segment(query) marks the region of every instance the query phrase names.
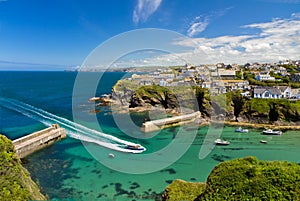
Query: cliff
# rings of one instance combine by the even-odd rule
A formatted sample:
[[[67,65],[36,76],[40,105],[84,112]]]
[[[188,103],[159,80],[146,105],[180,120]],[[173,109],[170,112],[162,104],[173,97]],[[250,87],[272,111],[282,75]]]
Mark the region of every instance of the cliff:
[[[246,122],[256,124],[271,124],[290,126],[300,125],[300,101],[291,101],[284,99],[250,99],[240,95],[241,91],[231,92],[226,94],[214,95],[212,96],[209,91],[198,86],[192,86],[162,87],[157,85],[141,86],[128,80],[120,80],[114,87],[112,91],[112,99],[114,99],[116,104],[133,109],[138,108],[144,108],[144,111],[154,107],[160,107],[168,111],[175,111],[178,113],[191,113],[198,110],[201,112],[201,116],[209,120],[213,117],[225,119],[225,121]]]
[[[277,125],[290,125],[292,126],[300,124],[300,101],[292,101],[285,99],[257,99],[255,98],[249,99],[241,96],[239,91],[235,92],[227,93],[227,120],[234,120],[240,122],[248,122],[258,124],[256,123],[262,124],[271,123]]]
[[[39,188],[31,178],[29,172],[21,165],[21,161],[17,156],[13,145],[11,141],[4,136],[0,134],[0,176],[1,174],[0,181],[0,200],[15,201],[20,200],[46,200],[45,196],[41,194]]]
[[[218,201],[229,200],[300,200],[300,166],[295,163],[272,161],[274,162],[260,161],[253,157],[248,157],[241,159],[235,159],[231,161],[223,162],[216,166],[212,171],[207,179],[206,184],[177,181],[177,180],[168,186],[162,196],[163,200],[171,201],[172,200],[193,200],[197,201],[206,200],[214,200]]]
[[[194,94],[194,90],[190,87],[185,86],[175,87],[164,87],[155,85],[145,86],[141,86],[128,80],[119,80],[115,85],[112,90],[112,98],[116,104],[130,108],[132,111],[135,108],[143,108],[146,110],[150,110],[150,108],[162,108],[169,111],[178,112],[184,112],[186,113],[194,111],[195,101]]]

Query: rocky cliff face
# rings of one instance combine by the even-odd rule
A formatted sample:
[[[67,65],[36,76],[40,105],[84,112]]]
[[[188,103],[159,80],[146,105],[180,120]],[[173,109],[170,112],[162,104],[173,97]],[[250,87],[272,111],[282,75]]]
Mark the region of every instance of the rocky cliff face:
[[[165,109],[171,109],[169,110],[177,109],[180,107],[179,98],[171,91],[164,87],[156,86],[143,86],[135,90],[129,89],[125,87],[121,87],[123,88],[117,90],[113,87],[112,94],[112,99],[118,104],[122,106],[127,106],[130,108],[143,107],[148,108],[152,106],[157,107],[161,107]]]
[[[145,86],[134,92],[131,96],[129,103],[129,107],[132,108],[140,106],[145,106],[149,105],[154,106],[161,106],[166,109],[175,109],[179,107],[179,103],[178,100],[174,94],[170,91],[165,88],[160,87],[146,86],[148,87]]]

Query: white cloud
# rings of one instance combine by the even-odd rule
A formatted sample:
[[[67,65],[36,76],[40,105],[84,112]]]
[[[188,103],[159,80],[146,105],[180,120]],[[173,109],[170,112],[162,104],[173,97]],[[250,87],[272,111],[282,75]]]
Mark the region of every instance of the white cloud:
[[[163,0],[138,0],[134,10],[133,13],[133,22],[136,24],[140,23],[138,22],[143,22],[147,21],[148,18],[157,10],[160,5],[162,1]]]
[[[243,64],[243,63],[256,61],[261,62],[275,62],[284,59],[300,59],[300,23],[299,14],[292,14],[290,19],[274,19],[269,22],[251,24],[241,27],[247,29],[257,29],[260,33],[253,35],[223,36],[214,38],[192,38],[184,39],[180,41],[176,41],[176,45],[186,46],[194,48],[194,51],[185,53],[177,56],[183,57],[187,60],[196,64],[216,62],[237,63]]]
[[[248,62],[258,62],[262,63],[267,62],[276,62],[280,60],[289,59],[300,60],[300,19],[298,14],[292,14],[290,18],[286,19],[273,19],[272,21],[261,23],[255,23],[243,26],[244,30],[251,29],[258,29],[254,34],[242,34],[233,36],[227,35],[211,38],[200,37],[196,38],[181,37],[173,41],[173,45],[178,45],[178,49],[183,50],[178,53],[173,53],[158,55],[146,56],[142,58],[138,57],[135,59],[123,61],[121,66],[155,66],[182,65],[186,63],[191,63],[196,65],[201,64],[211,64],[220,62],[244,64]]]
[[[209,19],[210,18],[206,17],[203,19],[199,16],[195,18],[187,32],[187,34],[189,37],[193,37],[193,36],[198,34],[204,31],[208,25],[209,23]]]
[[[215,18],[220,17],[224,15],[230,10],[234,7],[229,7],[222,10],[220,10],[214,11],[209,14],[205,16],[198,16],[194,18],[190,24],[190,25],[187,31],[187,35],[190,37],[192,37],[204,31],[212,20]]]

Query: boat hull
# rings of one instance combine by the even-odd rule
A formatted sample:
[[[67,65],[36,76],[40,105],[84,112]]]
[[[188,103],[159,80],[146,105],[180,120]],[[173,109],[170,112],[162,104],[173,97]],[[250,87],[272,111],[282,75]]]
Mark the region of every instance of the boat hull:
[[[280,135],[283,133],[279,131],[277,132],[278,131],[271,132],[263,131],[263,134],[266,135]]]

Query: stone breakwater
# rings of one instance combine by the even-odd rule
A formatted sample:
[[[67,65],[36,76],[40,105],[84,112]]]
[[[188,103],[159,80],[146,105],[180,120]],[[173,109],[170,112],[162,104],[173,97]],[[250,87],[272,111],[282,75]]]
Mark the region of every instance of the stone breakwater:
[[[199,120],[201,116],[201,114],[199,111],[190,114],[177,116],[161,119],[150,121],[143,123],[141,130],[145,132],[150,132],[173,126],[175,126],[190,123],[197,122],[198,118]]]
[[[19,158],[23,158],[35,152],[36,151],[41,149],[52,144],[57,141],[61,140],[61,139],[66,137],[66,132],[64,128],[60,128],[58,124],[55,124],[50,127],[34,133],[25,136],[17,139],[13,141],[13,144],[19,157]]]

